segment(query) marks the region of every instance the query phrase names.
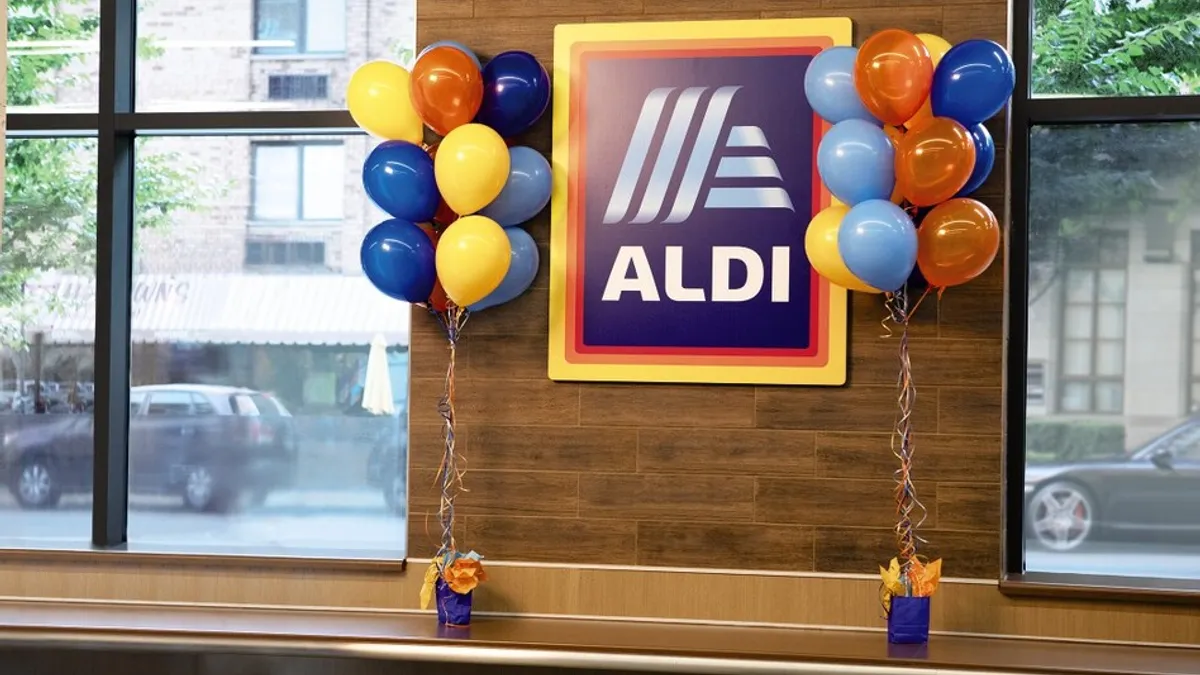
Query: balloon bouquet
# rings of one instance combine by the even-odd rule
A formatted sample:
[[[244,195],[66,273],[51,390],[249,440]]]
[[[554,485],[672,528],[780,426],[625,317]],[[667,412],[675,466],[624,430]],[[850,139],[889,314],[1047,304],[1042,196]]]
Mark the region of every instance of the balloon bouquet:
[[[815,270],[832,283],[860,293],[886,293],[889,318],[901,326],[899,396],[893,451],[899,462],[896,478],[898,556],[882,569],[883,598],[891,642],[925,642],[928,638],[929,600],[941,576],[941,560],[929,562],[917,553],[917,533],[926,511],[917,498],[911,476],[913,441],[911,417],[915,397],[908,354],[907,325],[915,307],[909,308],[905,285],[916,266],[931,288],[941,291],[974,280],[990,266],[1000,249],[1000,228],[996,217],[986,205],[968,197],[988,179],[995,162],[995,144],[983,123],[1003,110],[1015,86],[1015,68],[1003,47],[988,40],[969,40],[953,46],[939,36],[889,29],[869,37],[860,48],[835,47],[815,56],[806,74],[805,92],[812,109],[831,126],[818,147],[818,169],[824,183],[838,202],[815,215],[806,234],[806,252]]]
[[[368,155],[363,168],[363,185],[372,202],[392,217],[370,229],[361,245],[361,262],[365,275],[378,290],[394,299],[422,306],[438,319],[450,346],[445,391],[439,404],[444,428],[445,449],[439,473],[441,545],[426,575],[421,604],[427,608],[436,592],[439,622],[451,625],[469,624],[472,591],[484,577],[479,554],[458,552],[453,535],[455,495],[461,490],[462,475],[455,452],[454,363],[459,336],[469,314],[509,302],[524,293],[534,281],[540,264],[537,243],[520,225],[535,217],[550,201],[552,179],[549,163],[540,153],[526,146],[509,147],[505,139],[525,133],[540,119],[550,102],[549,74],[533,55],[522,51],[502,52],[483,66],[473,51],[458,43],[445,41],[429,45],[419,54],[411,71],[387,61],[366,62],[351,76],[347,96],[349,111],[359,127],[384,140]],[[427,126],[440,140],[425,144]]]

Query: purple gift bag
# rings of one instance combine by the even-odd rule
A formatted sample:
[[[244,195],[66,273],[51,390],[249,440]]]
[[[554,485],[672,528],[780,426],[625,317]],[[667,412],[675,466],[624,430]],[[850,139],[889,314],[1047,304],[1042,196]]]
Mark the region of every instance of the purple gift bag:
[[[888,639],[891,644],[922,644],[928,642],[930,623],[930,597],[892,596],[888,615]]]
[[[435,599],[439,623],[449,626],[468,626],[471,620],[472,598],[472,593],[460,594],[452,590],[440,575],[435,582]]]

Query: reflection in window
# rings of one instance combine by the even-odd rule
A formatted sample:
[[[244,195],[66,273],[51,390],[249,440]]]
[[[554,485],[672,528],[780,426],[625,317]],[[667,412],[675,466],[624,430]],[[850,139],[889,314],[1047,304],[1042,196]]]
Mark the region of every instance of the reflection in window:
[[[260,54],[320,54],[339,53],[345,50],[346,36],[346,11],[345,0],[255,0],[256,12],[255,37],[261,44],[254,50]]]
[[[1194,416],[1200,380],[1197,285],[1199,281],[1200,195],[1200,125],[1189,123],[1035,126],[1030,135],[1029,285],[1027,334],[1026,481],[1027,570],[1038,572],[1200,579],[1200,418]],[[1033,374],[1044,363],[1043,375]]]
[[[99,0],[7,0],[7,104],[9,113],[96,111],[99,99],[98,90],[99,63],[96,57],[96,44],[99,22]]]

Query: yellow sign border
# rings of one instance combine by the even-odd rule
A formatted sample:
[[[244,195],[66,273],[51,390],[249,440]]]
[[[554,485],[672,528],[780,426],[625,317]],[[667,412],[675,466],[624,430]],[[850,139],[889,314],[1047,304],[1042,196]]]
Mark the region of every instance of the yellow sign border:
[[[551,206],[549,339],[548,373],[551,380],[576,381],[742,384],[811,385],[843,386],[847,378],[848,308],[847,290],[830,283],[828,332],[829,352],[827,363],[820,367],[616,364],[590,364],[570,363],[566,357],[565,341],[567,212],[567,193],[569,158],[569,120],[571,76],[570,68],[572,48],[578,43],[593,42],[665,41],[674,40],[820,37],[830,39],[834,45],[850,45],[852,40],[852,21],[847,18],[589,24],[562,24],[555,28],[553,79],[553,190]]]

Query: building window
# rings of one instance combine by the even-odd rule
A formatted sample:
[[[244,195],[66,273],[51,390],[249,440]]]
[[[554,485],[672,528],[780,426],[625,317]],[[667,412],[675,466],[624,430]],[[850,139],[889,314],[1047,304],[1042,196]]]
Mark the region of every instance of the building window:
[[[1045,364],[1040,362],[1029,362],[1027,368],[1026,405],[1034,407],[1041,407],[1046,404],[1045,391],[1046,391],[1045,374]]]
[[[1126,290],[1128,259],[1128,235],[1124,232],[1101,232],[1098,236],[1072,243],[1065,256],[1065,278],[1063,284],[1062,319],[1058,406],[1062,412],[1118,414],[1123,411],[1125,350]]]
[[[252,220],[293,222],[314,221],[339,221],[344,216],[344,145],[340,142],[259,142],[253,144]]]
[[[328,75],[286,74],[268,76],[268,101],[313,100],[322,100],[328,98]]]
[[[299,270],[319,268],[324,270],[326,262],[325,242],[296,242],[248,240],[246,244],[245,264],[247,268],[286,268],[290,270]]]
[[[346,0],[255,0],[255,39],[259,43],[254,52],[261,54],[293,54],[334,55],[344,53],[346,46]]]

